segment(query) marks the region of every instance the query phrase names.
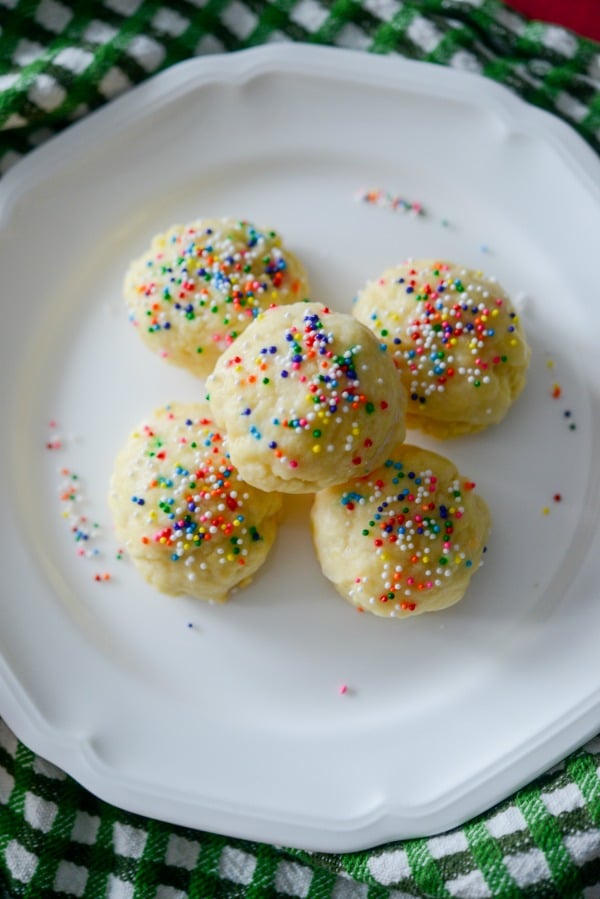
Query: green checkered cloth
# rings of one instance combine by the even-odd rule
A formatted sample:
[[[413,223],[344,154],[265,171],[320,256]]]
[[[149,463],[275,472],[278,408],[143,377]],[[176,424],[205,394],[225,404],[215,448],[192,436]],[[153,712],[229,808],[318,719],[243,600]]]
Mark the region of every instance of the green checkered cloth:
[[[313,899],[407,899],[417,897],[600,899],[600,737],[505,802],[462,827],[432,838],[407,840],[357,854],[325,855],[254,843],[169,825],[121,811],[89,794],[68,776],[24,747],[0,719],[0,897],[83,897],[87,899],[214,899],[290,897]],[[557,27],[528,21],[494,0],[298,0],[108,0],[71,3],[61,0],[0,0],[0,172],[5,171],[24,154],[75,120],[163,68],[191,56],[233,50],[273,41],[297,40],[401,55],[482,73],[566,120],[594,147],[600,151],[600,46]]]

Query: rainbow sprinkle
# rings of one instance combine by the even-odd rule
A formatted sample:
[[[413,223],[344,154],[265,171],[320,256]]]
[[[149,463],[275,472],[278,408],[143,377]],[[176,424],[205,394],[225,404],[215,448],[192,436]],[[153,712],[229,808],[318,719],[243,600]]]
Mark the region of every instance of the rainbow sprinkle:
[[[190,406],[184,406],[182,411],[174,411],[177,407],[167,406],[162,412],[169,423],[176,422],[176,438],[164,436],[159,418],[135,432],[131,438],[140,443],[129,473],[129,481],[134,486],[130,497],[132,521],[138,521],[141,545],[163,547],[171,563],[191,566],[198,563],[204,548],[209,552],[216,552],[220,563],[244,567],[253,544],[263,539],[259,524],[248,517],[247,507],[250,496],[234,470],[221,433],[209,417],[189,417]],[[186,577],[191,581],[197,577],[191,567]],[[200,561],[199,570],[207,567]]]
[[[411,213],[415,216],[421,216],[425,214],[425,210],[420,202],[408,200],[400,195],[394,195],[387,191],[378,188],[365,190],[360,188],[355,194],[355,200],[370,205],[386,209],[393,212]]]
[[[451,275],[451,266],[441,262],[428,269],[418,270],[409,264],[399,267],[394,286],[405,304],[414,304],[414,314],[380,309],[369,314],[369,325],[405,372],[410,401],[421,406],[450,388],[454,379],[465,380],[475,390],[481,390],[491,383],[496,371],[512,360],[507,352],[498,350],[500,341],[505,341],[507,348],[522,352],[523,342],[518,332],[519,317],[505,297],[498,294],[491,296],[487,289],[466,285],[461,278]],[[382,278],[376,284],[383,286],[390,283]]]
[[[61,508],[61,514],[70,532],[77,557],[84,560],[92,560],[96,563],[103,554],[98,543],[103,534],[100,524],[86,514],[85,509],[88,504],[85,489],[84,480],[79,473],[66,466],[62,466],[57,470],[58,478],[57,492]],[[52,451],[68,449],[70,441],[66,438],[57,436],[58,424],[53,419],[49,424],[52,436],[46,443],[46,449]],[[111,572],[105,571],[93,574],[93,580],[102,584],[112,580]],[[121,557],[118,553],[117,558]]]
[[[206,228],[202,222],[183,227],[174,227],[167,233],[154,239],[151,251],[131,266],[126,283],[126,294],[131,307],[130,321],[161,344],[155,347],[163,357],[168,357],[171,344],[183,333],[196,342],[192,352],[199,356],[212,346],[221,351],[231,344],[239,334],[262,310],[272,304],[302,299],[306,288],[297,266],[288,264],[292,256],[282,249],[281,240],[276,231],[262,231],[247,221],[229,222],[225,220]]]
[[[339,502],[350,517],[359,516],[353,527],[361,527],[360,533],[382,564],[379,586],[359,574],[348,594],[356,605],[366,607],[381,603],[394,603],[397,611],[412,612],[416,610],[420,595],[442,587],[453,574],[480,563],[456,539],[456,526],[465,513],[464,494],[476,488],[474,482],[455,477],[441,495],[438,480],[430,468],[416,472],[397,459],[389,459],[372,477],[352,482],[355,489],[342,493]],[[423,549],[417,548],[416,542],[426,545]]]
[[[325,321],[331,310],[320,306],[321,312],[307,311],[301,323],[284,327],[280,343],[265,345],[242,356],[243,348],[228,357],[223,365],[237,376],[236,388],[241,404],[240,414],[247,422],[247,432],[254,440],[265,443],[276,461],[292,469],[305,468],[321,453],[338,453],[351,456],[351,465],[357,468],[365,465],[376,450],[369,425],[372,417],[392,411],[390,394],[384,393],[386,388],[370,375],[363,346],[341,344]],[[273,413],[268,423],[259,428],[254,419],[255,406],[264,407],[263,401],[253,398],[257,388],[273,395]],[[284,408],[276,386],[283,381],[294,381],[303,388],[294,407]],[[369,376],[372,381],[371,390],[380,392],[381,396],[366,392]],[[363,376],[363,368],[369,371],[367,377]]]

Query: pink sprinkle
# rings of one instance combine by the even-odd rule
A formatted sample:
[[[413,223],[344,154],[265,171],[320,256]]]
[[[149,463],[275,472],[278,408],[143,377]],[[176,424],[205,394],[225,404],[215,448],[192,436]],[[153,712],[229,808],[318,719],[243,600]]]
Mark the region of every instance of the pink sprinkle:
[[[298,462],[295,460],[291,460],[289,464],[291,468],[297,468],[298,466]]]
[[[348,689],[347,685],[346,684],[342,684],[339,688],[338,692],[342,695],[347,693]]]

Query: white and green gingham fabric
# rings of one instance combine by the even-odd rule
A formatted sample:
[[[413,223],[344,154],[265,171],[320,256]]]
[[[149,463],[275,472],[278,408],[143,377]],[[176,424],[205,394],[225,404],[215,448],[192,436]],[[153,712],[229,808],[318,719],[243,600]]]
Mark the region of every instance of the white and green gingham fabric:
[[[600,899],[600,736],[491,811],[455,830],[431,838],[407,840],[364,852],[341,855],[311,854],[177,827],[124,812],[94,797],[63,772],[31,752],[0,719],[0,899],[80,897],[84,899],[285,899],[412,899],[416,897]],[[571,124],[596,150],[600,150],[600,46],[560,28],[524,19],[496,0],[361,0],[123,0],[0,0],[0,173],[59,130],[158,71],[190,56],[229,51],[273,41],[304,41],[400,55],[479,72],[508,86],[527,100],[558,115]]]

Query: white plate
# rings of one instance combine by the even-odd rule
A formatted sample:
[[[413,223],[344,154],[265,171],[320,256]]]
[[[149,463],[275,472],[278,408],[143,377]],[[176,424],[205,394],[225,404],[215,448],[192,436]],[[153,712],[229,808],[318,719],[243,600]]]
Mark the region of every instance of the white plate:
[[[387,840],[442,831],[486,809],[588,738],[600,727],[598,465],[598,258],[600,226],[599,165],[591,151],[565,126],[483,79],[437,67],[335,50],[285,45],[183,63],[87,119],[27,158],[0,185],[1,354],[2,395],[0,712],[24,741],[109,802],[151,816],[232,835],[322,850],[354,850]],[[132,426],[160,403],[202,395],[202,385],[148,353],[128,324],[119,290],[124,267],[158,229],[202,215],[241,215],[277,228],[308,265],[316,298],[348,311],[356,289],[385,266],[412,254],[448,257],[494,272],[520,302],[533,348],[529,386],[504,423],[479,436],[439,445],[475,481],[491,506],[495,523],[487,560],[463,602],[448,612],[398,622],[357,615],[321,578],[306,525],[309,499],[292,502],[271,560],[252,586],[223,607],[163,597],[141,583],[129,562],[118,560],[105,497],[113,457]],[[81,511],[99,523],[93,542],[76,541],[59,494],[63,466],[80,476]],[[355,201],[356,191],[372,186],[423,204],[422,217]],[[80,545],[98,547],[98,556],[78,557]],[[60,437],[62,449],[45,448]]]

